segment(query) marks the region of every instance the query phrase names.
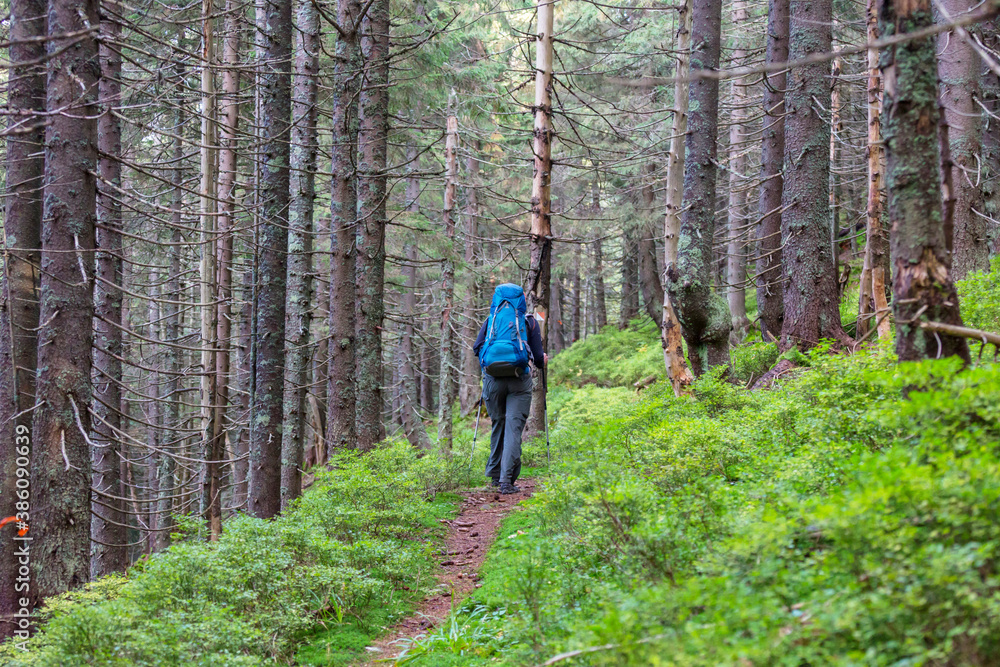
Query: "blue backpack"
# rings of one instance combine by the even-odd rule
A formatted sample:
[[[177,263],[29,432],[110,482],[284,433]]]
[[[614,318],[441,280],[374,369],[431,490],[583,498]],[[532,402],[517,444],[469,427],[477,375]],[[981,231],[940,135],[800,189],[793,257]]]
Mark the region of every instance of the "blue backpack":
[[[527,372],[530,355],[530,349],[527,341],[526,302],[523,290],[520,286],[508,283],[497,286],[491,304],[484,343],[480,351],[480,361],[483,371],[494,377],[518,377]]]

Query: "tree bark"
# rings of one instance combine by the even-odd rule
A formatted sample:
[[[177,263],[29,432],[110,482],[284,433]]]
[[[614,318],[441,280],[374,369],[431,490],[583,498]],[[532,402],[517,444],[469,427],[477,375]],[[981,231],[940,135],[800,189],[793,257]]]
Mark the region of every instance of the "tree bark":
[[[788,76],[784,69],[764,76],[764,113],[761,154],[761,181],[756,238],[757,244],[756,271],[757,308],[763,339],[777,340],[782,330],[784,314],[781,268],[782,262],[782,218],[783,168],[785,136],[785,92]],[[789,0],[769,0],[766,57],[768,65],[788,61]]]
[[[480,325],[476,317],[476,306],[479,302],[481,290],[478,270],[477,255],[475,249],[478,242],[478,221],[480,213],[477,188],[480,166],[478,154],[480,148],[478,140],[473,140],[469,146],[469,153],[466,160],[466,219],[464,261],[467,278],[467,291],[463,316],[464,324],[462,346],[462,373],[463,381],[460,391],[460,408],[463,415],[468,414],[480,397],[480,367],[477,356],[472,348]]]
[[[1000,219],[1000,121],[991,114],[1000,114],[1000,77],[984,64],[981,68],[983,72],[980,86],[982,101],[985,108],[982,112],[981,122],[983,126],[981,192],[983,210],[979,212],[996,219]],[[990,20],[982,24],[982,33],[985,45],[995,51],[1000,45],[996,21]],[[989,242],[991,258],[1000,254],[1000,228],[990,222]]]
[[[639,279],[643,302],[646,312],[656,324],[658,328],[662,328],[662,305],[664,301],[664,295],[656,243],[657,226],[654,222],[655,212],[655,191],[653,186],[656,170],[656,165],[651,162],[645,165],[643,183],[641,190],[642,198],[642,226],[640,232],[638,248]]]
[[[840,323],[838,286],[831,255],[829,198],[830,186],[830,125],[821,117],[821,108],[829,109],[831,97],[827,63],[820,62],[791,69],[786,97],[785,142],[785,166],[782,225],[784,287],[783,291],[784,315],[780,347],[808,349],[824,338],[846,343],[847,337]],[[831,50],[832,0],[791,0],[789,58],[795,60]]]
[[[153,453],[148,455],[143,477],[148,488],[146,496],[149,502],[142,508],[142,515],[135,516],[134,520],[141,523],[144,517],[146,522],[145,545],[142,551],[147,555],[153,553],[156,547],[157,503],[160,494],[157,464],[160,454],[155,452],[162,449],[163,435],[165,431],[163,422],[164,404],[161,388],[165,367],[163,366],[164,354],[158,354],[148,378],[151,396],[155,399],[149,402],[144,412],[146,423],[146,441]],[[161,304],[163,289],[160,283],[161,277],[157,268],[151,268],[149,276],[150,288],[147,311],[149,324],[145,333],[150,339],[159,341],[161,345],[165,338]],[[122,477],[131,485],[131,474]],[[126,461],[126,470],[130,471],[131,463]],[[130,489],[129,494],[135,494],[134,489]]]
[[[867,51],[868,74],[867,89],[867,163],[868,185],[866,211],[866,246],[859,293],[859,313],[855,332],[859,339],[865,336],[873,326],[878,326],[878,337],[884,340],[892,335],[888,304],[886,297],[886,278],[889,271],[888,237],[882,223],[884,212],[884,150],[881,133],[882,92],[878,50],[873,48]],[[867,0],[866,19],[868,41],[873,41],[878,38],[878,17],[877,0]]]
[[[528,313],[539,312],[545,317],[540,323],[543,352],[547,350],[549,297],[552,243],[551,236],[551,195],[552,143],[555,137],[552,122],[552,88],[554,28],[554,0],[538,0],[537,7],[534,119],[533,144],[534,165],[532,185],[530,243],[530,263],[525,289]],[[527,439],[544,430],[544,388],[539,371],[535,368],[530,412],[525,430]]]
[[[230,390],[232,321],[233,315],[232,303],[233,229],[235,225],[239,96],[239,36],[240,26],[237,14],[238,0],[226,0],[226,17],[224,26],[223,49],[222,95],[218,103],[220,124],[219,131],[220,136],[218,196],[218,235],[215,243],[216,261],[216,295],[218,314],[216,321],[216,383],[212,406],[215,411],[212,450],[218,459],[224,458]],[[210,507],[210,526],[213,536],[217,537],[221,531],[222,506],[221,501],[222,484],[217,476],[209,493],[213,501]],[[236,462],[232,465],[234,492],[245,489],[247,463]],[[234,453],[238,458],[245,452],[234,441]]]
[[[842,74],[842,63],[840,58],[836,58],[831,62],[830,81],[831,96],[830,101],[831,128],[829,145],[830,165],[829,212],[830,218],[829,233],[833,274],[837,282],[838,290],[838,302],[842,291],[847,285],[840,282],[839,239],[840,211],[839,187],[840,179],[837,171],[840,153],[839,146],[839,137],[843,132],[843,126],[841,92],[839,84]]]
[[[397,343],[390,366],[392,373],[389,386],[390,386],[391,397],[388,402],[390,410],[388,423],[394,426],[403,427],[403,421],[401,403],[401,386],[400,375],[401,355],[399,355],[400,348]]]
[[[728,229],[726,295],[730,312],[732,333],[735,340],[742,341],[750,322],[747,317],[745,284],[747,275],[747,254],[743,228],[746,223],[746,213],[747,193],[742,188],[743,179],[747,166],[745,147],[748,98],[746,79],[741,77],[732,80],[732,109],[729,134],[729,166]],[[748,16],[745,0],[735,0],[733,7],[733,24],[738,26],[746,23]],[[748,54],[742,43],[738,43],[731,54],[732,61],[735,66],[743,66]]]
[[[224,458],[224,446],[221,451],[217,447],[224,445],[222,425],[215,420],[222,415],[215,408],[218,387],[216,342],[218,307],[214,304],[217,293],[216,244],[217,181],[215,171],[216,149],[216,110],[214,70],[215,61],[214,0],[202,0],[201,114],[200,163],[200,198],[201,236],[200,291],[201,313],[201,391],[200,396],[205,466],[203,471],[201,508],[210,530],[210,539],[216,540],[221,532],[221,507],[220,460]]]
[[[92,452],[94,498],[92,503],[91,530],[93,541],[91,551],[91,577],[97,578],[113,572],[123,572],[128,564],[126,528],[126,516],[120,499],[123,495],[120,472],[122,455],[121,430],[122,339],[123,279],[122,267],[122,215],[117,190],[121,185],[121,126],[116,114],[121,98],[121,57],[115,49],[103,43],[99,46],[100,78],[98,85],[101,113],[98,123],[98,175],[96,215],[101,227],[96,236],[97,241],[93,364],[95,372],[94,414],[96,419]],[[119,25],[112,19],[102,21],[103,31],[111,42],[116,41],[120,33]]]
[[[592,243],[594,258],[594,304],[595,322],[598,332],[608,325],[606,301],[606,292],[603,274],[604,268],[603,241],[599,234]],[[593,200],[592,205],[594,218],[599,218],[601,213],[600,198],[600,185],[595,176],[593,187]]]
[[[434,394],[432,387],[434,361],[434,347],[427,342],[432,338],[430,323],[428,318],[423,318],[421,326],[422,338],[424,342],[420,356],[420,372],[418,382],[420,388],[419,395],[420,408],[428,415],[434,411]],[[426,299],[420,300],[426,303]]]
[[[355,351],[356,329],[356,269],[357,175],[355,165],[358,142],[358,118],[357,97],[360,86],[362,66],[357,30],[349,30],[337,39],[332,87],[333,105],[332,116],[333,138],[331,169],[331,271],[329,316],[330,354],[328,380],[327,450],[331,452],[337,449],[356,446],[356,368]],[[360,0],[338,0],[338,23],[343,26],[353,26],[361,11]]]
[[[941,104],[948,132],[950,164],[942,164],[942,170],[949,170],[952,189],[943,193],[953,201],[953,250],[951,278],[959,281],[970,272],[989,270],[989,221],[976,213],[982,211],[982,194],[978,183],[981,166],[982,131],[981,112],[977,100],[980,96],[980,58],[972,47],[955,29],[938,35],[937,71],[940,82]],[[943,20],[959,18],[979,5],[968,0],[941,0],[938,8]]]
[[[438,441],[445,453],[450,453],[452,448],[453,428],[452,409],[457,395],[457,367],[455,351],[455,341],[453,315],[454,310],[455,252],[455,227],[454,215],[457,177],[458,126],[454,108],[454,100],[450,100],[447,120],[445,150],[445,180],[444,205],[442,215],[445,243],[444,261],[442,268],[442,285],[443,307],[441,318],[441,358],[442,368],[439,377]]]
[[[183,224],[184,198],[184,147],[180,134],[175,134],[172,153],[171,196],[170,202],[172,227],[170,265],[167,286],[169,297],[164,306],[164,323],[166,339],[169,343],[165,351],[165,365],[169,373],[166,388],[167,401],[165,424],[173,432],[182,427],[180,414],[181,364],[180,351],[176,346],[180,338],[181,318],[178,304],[184,297],[181,288],[181,228]],[[156,504],[156,525],[154,530],[155,550],[163,550],[169,543],[170,528],[173,524],[173,496],[178,493],[175,459],[169,453],[159,453],[157,463],[157,469],[159,497]],[[182,127],[184,120],[184,109],[182,104],[177,102],[173,120],[176,127]],[[183,83],[183,67],[178,63],[174,73],[178,87]],[[170,450],[179,449],[182,436],[175,435],[170,438]],[[183,34],[178,34],[178,45]]]
[[[285,322],[289,189],[289,129],[291,113],[291,77],[292,15],[291,0],[268,0],[263,36],[266,46],[263,56],[261,83],[263,126],[262,148],[263,154],[259,184],[261,200],[260,258],[257,284],[255,383],[255,394],[250,417],[252,421],[249,511],[252,515],[261,518],[271,518],[279,512],[281,504],[281,463],[284,373],[285,367]]]
[[[239,372],[242,390],[239,407],[245,414],[249,414],[253,366],[252,359],[253,299],[253,266],[246,268],[242,277],[242,293],[244,302],[241,314],[240,329],[240,343]],[[242,429],[235,443],[234,484],[232,505],[235,510],[246,510],[249,500],[249,438],[250,430],[249,426]]]
[[[726,303],[712,288],[713,264],[712,246],[715,235],[716,166],[717,148],[719,84],[717,80],[700,78],[691,82],[689,89],[690,106],[685,148],[687,156],[684,173],[683,196],[685,207],[682,211],[676,272],[670,279],[671,300],[677,304],[679,317],[693,372],[698,377],[714,365],[728,364],[728,339],[730,319]],[[694,37],[690,61],[692,70],[717,69],[719,64],[721,27],[721,0],[692,0],[692,33]]]
[[[44,122],[36,113],[45,111],[46,96],[44,60],[46,27],[46,3],[41,0],[13,0],[10,4],[10,40],[9,58],[13,65],[8,73],[7,102],[10,109],[24,115],[9,115],[7,139],[6,206],[4,225],[4,270],[0,280],[0,389],[0,494],[4,516],[12,516],[18,511],[15,501],[28,501],[28,491],[22,491],[19,498],[16,486],[16,460],[30,451],[31,408],[35,403],[35,380],[39,315],[39,272],[41,247]],[[0,588],[0,637],[11,636],[17,628],[12,616],[19,608],[19,598],[23,596],[12,583],[17,575],[18,562],[14,555],[16,543],[9,538],[0,541],[0,579],[7,583]]]
[[[949,224],[942,208],[942,194],[938,171],[940,159],[938,136],[941,113],[938,103],[935,39],[921,38],[883,49],[880,62],[884,86],[884,132],[891,254],[895,271],[893,311],[896,323],[896,352],[901,361],[954,356],[969,360],[968,342],[963,338],[921,329],[920,322],[936,322],[958,326],[962,325],[957,294],[950,274],[951,260],[947,246],[946,230]],[[884,0],[880,10],[881,34],[905,34],[933,25],[931,0]]]
[[[570,344],[574,343],[581,339],[581,330],[582,308],[584,298],[581,286],[581,266],[580,247],[577,243],[573,250],[573,262],[569,279],[572,291],[570,321],[571,321],[570,332]]]
[[[93,253],[95,248],[96,196],[98,46],[93,32],[80,37],[68,37],[98,25],[98,3],[94,0],[49,0],[47,35],[47,110],[52,113],[46,125],[43,194],[40,327],[38,333],[37,409],[33,412],[32,429],[31,493],[46,503],[31,514],[30,533],[33,538],[31,564],[39,598],[44,599],[89,581],[91,466],[87,438],[90,429],[91,377],[91,352],[93,340]]]
[[[360,46],[364,61],[363,77],[359,97],[359,122],[358,201],[356,286],[357,294],[356,352],[357,370],[356,394],[357,406],[355,427],[359,449],[369,449],[386,436],[381,414],[383,406],[382,391],[383,378],[381,337],[384,314],[384,277],[387,180],[385,171],[387,155],[389,54],[389,0],[374,0],[362,22]]]
[[[665,367],[675,395],[679,396],[692,379],[684,356],[682,331],[669,289],[670,282],[677,279],[678,242],[681,224],[681,211],[685,165],[685,143],[689,106],[689,86],[692,16],[690,0],[686,0],[679,8],[678,27],[675,45],[677,53],[676,79],[674,93],[674,111],[668,160],[664,229],[664,274],[667,287],[664,291],[661,322],[661,344],[663,348]]]
[[[550,279],[549,337],[550,350],[553,357],[567,347],[564,332],[563,295],[562,278],[558,275],[552,275]]]
[[[312,252],[314,229],[315,175],[318,151],[318,116],[317,101],[320,33],[319,16],[316,6],[309,0],[300,0],[296,8],[295,48],[291,140],[291,159],[294,169],[290,175],[290,194],[286,315],[287,355],[287,372],[284,398],[282,438],[281,503],[283,509],[301,495],[304,440],[306,428],[306,399],[309,385],[310,333],[313,289],[312,280]]]
[[[626,224],[622,237],[622,251],[620,303],[618,329],[625,329],[631,320],[635,319],[639,314],[638,258],[639,252],[639,233],[633,226]]]
[[[403,267],[404,281],[404,289],[402,297],[403,321],[399,346],[397,352],[401,357],[398,365],[401,384],[401,393],[402,425],[407,438],[411,445],[420,450],[430,449],[431,442],[417,409],[417,380],[414,362],[415,356],[414,338],[415,334],[417,275],[417,243],[413,241],[406,244],[407,262]],[[415,217],[419,214],[420,181],[412,171],[417,169],[418,150],[414,144],[407,148],[407,158],[411,171],[407,178],[406,197],[408,211]]]

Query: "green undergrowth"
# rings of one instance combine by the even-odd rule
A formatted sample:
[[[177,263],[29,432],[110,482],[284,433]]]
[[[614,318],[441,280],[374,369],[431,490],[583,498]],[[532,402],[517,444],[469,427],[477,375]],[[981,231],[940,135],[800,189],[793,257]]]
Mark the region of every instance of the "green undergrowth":
[[[393,441],[363,456],[350,453],[337,456],[330,470],[318,471],[315,482],[293,508],[271,522],[242,516],[227,521],[219,542],[186,539],[130,568],[127,577],[104,578],[84,589],[50,601],[43,616],[41,631],[30,640],[27,654],[8,643],[0,647],[0,664],[27,667],[93,665],[343,665],[363,654],[366,645],[395,619],[409,612],[413,603],[434,582],[432,553],[444,532],[439,519],[456,515],[460,497],[448,490],[456,487],[457,467],[441,464],[436,456],[418,457],[407,444]]]
[[[666,380],[663,354],[659,330],[649,317],[633,320],[627,328],[620,330],[613,326],[606,327],[600,332],[577,342],[553,357],[549,364],[550,395],[555,387],[574,388],[599,387],[632,388],[633,384],[651,376],[659,380]],[[745,341],[730,350],[730,380],[745,384],[759,377],[778,359],[777,346],[772,342],[762,343],[759,331],[751,331]]]
[[[995,257],[991,263],[991,270],[987,272],[972,272],[964,279],[956,282],[960,296],[962,317],[967,326],[994,332],[1000,332],[1000,257]]]
[[[695,383],[692,396],[675,398],[663,382],[637,394],[622,387],[586,387],[558,392],[553,434],[553,472],[523,509],[507,517],[483,570],[483,585],[442,628],[416,640],[408,655],[412,665],[534,665],[565,651],[586,650],[559,665],[992,665],[1000,654],[1000,377],[1000,365],[984,365],[960,372],[953,360],[899,364],[885,351],[838,357],[822,349],[807,356],[808,364],[772,391],[748,391],[713,374]]]
[[[627,328],[620,330],[613,326],[604,327],[600,332],[577,342],[553,357],[549,365],[549,384],[563,384],[576,387],[585,385],[612,386],[628,386],[651,375],[664,376],[663,354],[658,327],[649,317],[635,320]]]

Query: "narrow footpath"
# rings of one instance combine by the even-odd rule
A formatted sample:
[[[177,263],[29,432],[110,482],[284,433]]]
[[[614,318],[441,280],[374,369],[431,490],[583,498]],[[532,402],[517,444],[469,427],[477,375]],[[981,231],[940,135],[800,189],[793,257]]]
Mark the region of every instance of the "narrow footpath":
[[[440,570],[437,574],[438,584],[418,606],[414,613],[388,629],[380,639],[366,648],[368,655],[366,665],[389,664],[408,647],[408,640],[425,633],[439,625],[462,600],[479,587],[479,571],[491,546],[496,539],[501,520],[534,492],[536,479],[523,478],[518,483],[521,493],[504,496],[495,491],[475,490],[466,493],[459,515],[452,521],[443,521],[449,528],[443,551],[439,555]]]

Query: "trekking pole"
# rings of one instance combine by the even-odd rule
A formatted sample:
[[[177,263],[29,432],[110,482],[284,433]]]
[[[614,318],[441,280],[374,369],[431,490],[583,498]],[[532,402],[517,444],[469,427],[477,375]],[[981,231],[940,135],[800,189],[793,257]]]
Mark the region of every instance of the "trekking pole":
[[[471,474],[476,442],[478,434],[478,429],[481,413],[482,404],[483,400],[482,391],[481,394],[474,407],[475,407],[477,414],[474,431],[474,436],[470,453],[469,466],[469,474],[468,479],[470,487],[471,485]]]
[[[551,458],[550,453],[549,426],[547,416],[547,364],[543,361],[542,375],[543,387],[543,417],[545,425],[547,464],[548,472],[551,473]]]

